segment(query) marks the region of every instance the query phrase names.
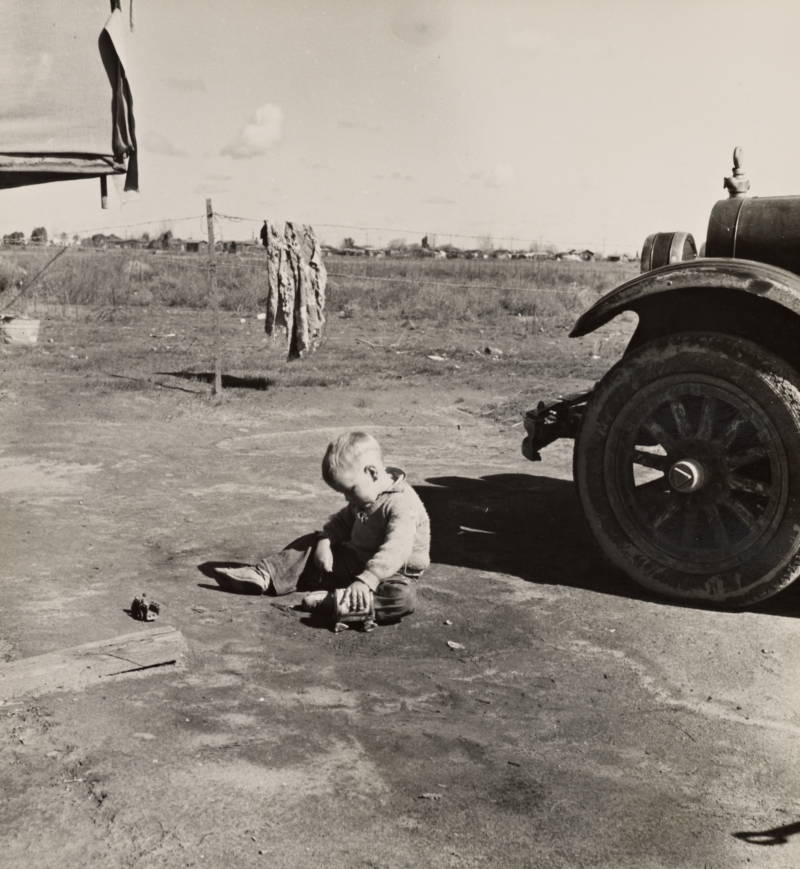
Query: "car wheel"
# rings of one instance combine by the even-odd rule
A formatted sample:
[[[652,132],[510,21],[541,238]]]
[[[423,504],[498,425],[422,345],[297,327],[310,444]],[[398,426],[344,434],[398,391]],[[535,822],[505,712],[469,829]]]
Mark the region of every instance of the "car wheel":
[[[629,353],[603,377],[589,402],[575,449],[574,468],[579,497],[590,528],[606,556],[640,585],[657,593],[686,600],[708,601],[742,607],[772,596],[793,581],[800,571],[800,377],[787,363],[756,344],[723,333],[683,333],[649,342]]]

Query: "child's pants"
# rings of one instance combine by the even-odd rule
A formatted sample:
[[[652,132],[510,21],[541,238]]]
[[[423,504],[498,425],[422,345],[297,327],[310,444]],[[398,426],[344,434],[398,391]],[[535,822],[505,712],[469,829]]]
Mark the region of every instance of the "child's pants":
[[[266,556],[259,561],[257,566],[269,573],[275,595],[281,595],[300,590],[304,591],[318,589],[332,590],[349,586],[363,570],[364,562],[347,544],[333,544],[333,571],[329,573],[321,571],[314,562],[313,555],[319,536],[313,533],[297,538],[283,550]],[[416,604],[416,580],[421,573],[408,571],[399,573],[379,583],[374,594],[376,621],[383,623],[394,621],[414,612]]]

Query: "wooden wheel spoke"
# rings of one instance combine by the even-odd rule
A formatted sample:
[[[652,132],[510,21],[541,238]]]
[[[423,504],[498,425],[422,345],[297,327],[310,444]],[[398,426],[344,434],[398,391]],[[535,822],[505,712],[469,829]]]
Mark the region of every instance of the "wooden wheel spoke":
[[[729,536],[718,508],[715,504],[706,504],[703,509],[714,537],[715,545],[720,549],[726,549],[729,545]]]
[[[767,498],[770,496],[771,490],[769,486],[759,481],[736,474],[730,474],[728,482],[729,488],[738,491],[745,492]]]
[[[697,429],[695,437],[700,440],[706,440],[710,438],[713,432],[714,412],[714,403],[712,399],[704,397],[702,402],[700,415]]]
[[[696,504],[691,503],[687,508],[684,517],[683,526],[681,532],[681,544],[684,548],[691,547],[696,542],[699,516],[699,510]]]
[[[633,456],[632,460],[634,465],[639,465],[660,471],[665,473],[669,462],[668,456],[648,452],[644,450],[636,449],[633,452]]]
[[[748,528],[753,528],[757,521],[757,517],[741,502],[729,496],[723,499],[720,503],[733,514]]]
[[[732,444],[740,430],[745,425],[745,421],[740,417],[736,417],[727,424],[719,436],[718,441],[724,448],[728,448]]]
[[[655,530],[661,529],[659,528],[679,511],[679,505],[675,499],[670,499],[663,508],[654,518],[652,523]]]
[[[690,433],[688,415],[685,407],[682,401],[673,399],[670,403],[670,408],[677,432],[679,438],[684,438],[689,437]]]
[[[661,445],[667,452],[674,448],[675,440],[656,420],[648,420],[643,427],[657,443]]]
[[[765,447],[759,445],[728,456],[726,462],[729,469],[734,470],[738,468],[758,461],[767,457],[768,453]]]

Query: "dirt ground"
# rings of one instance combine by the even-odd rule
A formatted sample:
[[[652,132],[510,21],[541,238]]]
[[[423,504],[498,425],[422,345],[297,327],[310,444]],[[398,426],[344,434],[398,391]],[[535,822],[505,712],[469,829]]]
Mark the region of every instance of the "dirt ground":
[[[790,589],[757,609],[736,613],[676,605],[645,595],[601,562],[584,527],[571,480],[571,442],[558,442],[534,465],[520,456],[521,426],[509,406],[590,384],[610,363],[595,344],[474,329],[435,338],[422,327],[400,346],[398,325],[377,336],[348,321],[332,321],[328,349],[303,368],[277,368],[275,383],[255,377],[251,361],[261,351],[254,322],[220,403],[208,398],[210,368],[161,352],[167,340],[187,354],[189,341],[175,319],[87,324],[45,318],[37,347],[0,347],[0,660],[11,662],[133,632],[173,625],[189,650],[176,664],[80,689],[20,694],[0,704],[0,867],[557,867],[726,869],[800,866],[800,691],[798,687],[800,590]],[[389,461],[405,468],[428,506],[434,526],[433,565],[421,580],[419,612],[394,627],[337,634],[311,626],[282,599],[224,594],[201,569],[206,562],[251,559],[317,526],[341,501],[320,481],[319,459],[332,435],[359,426],[381,438]],[[157,623],[134,622],[125,610],[141,591],[163,604]],[[506,337],[502,359],[480,349]],[[351,355],[335,363],[334,350],[347,346]],[[244,325],[227,322],[227,340]]]

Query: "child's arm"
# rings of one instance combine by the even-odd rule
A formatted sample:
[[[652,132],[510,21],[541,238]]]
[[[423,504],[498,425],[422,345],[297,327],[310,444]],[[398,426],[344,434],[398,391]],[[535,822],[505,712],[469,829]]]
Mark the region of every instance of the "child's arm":
[[[395,574],[408,562],[413,550],[417,524],[417,513],[406,505],[404,509],[393,503],[389,508],[385,536],[382,544],[368,561],[363,570],[356,579],[363,582],[374,592],[381,581]]]
[[[320,536],[315,546],[313,557],[314,562],[319,569],[328,573],[333,572],[334,562],[333,552],[329,538],[324,536]]]

